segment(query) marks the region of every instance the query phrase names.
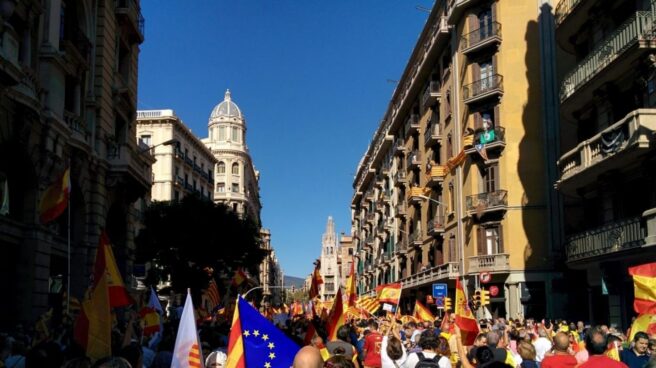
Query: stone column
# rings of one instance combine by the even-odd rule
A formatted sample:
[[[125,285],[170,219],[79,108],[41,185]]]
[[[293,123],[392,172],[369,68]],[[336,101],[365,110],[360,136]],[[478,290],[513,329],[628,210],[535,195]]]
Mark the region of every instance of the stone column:
[[[656,245],[656,207],[646,211],[642,215],[645,220],[647,229],[647,235],[645,239],[645,245],[649,246],[650,245]]]

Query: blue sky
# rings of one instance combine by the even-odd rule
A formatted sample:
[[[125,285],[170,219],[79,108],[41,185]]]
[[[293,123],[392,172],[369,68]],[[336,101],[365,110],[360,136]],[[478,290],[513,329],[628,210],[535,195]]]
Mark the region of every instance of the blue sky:
[[[207,136],[207,120],[213,107],[222,100],[227,87],[247,119],[247,142],[257,169],[261,171],[262,224],[272,230],[272,243],[286,275],[304,277],[311,272],[312,261],[320,255],[321,238],[329,214],[335,218],[337,232],[350,232],[350,202],[353,192],[352,183],[357,165],[384,113],[395,86],[390,80],[398,80],[428,15],[415,6],[431,7],[431,0],[196,0],[190,1],[142,0],[142,12],[146,20],[145,41],[141,46],[139,73],[139,109],[173,108],[198,137]]]

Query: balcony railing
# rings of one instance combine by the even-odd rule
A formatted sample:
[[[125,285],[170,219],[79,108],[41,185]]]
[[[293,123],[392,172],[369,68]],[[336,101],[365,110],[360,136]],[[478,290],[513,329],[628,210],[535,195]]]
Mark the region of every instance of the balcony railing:
[[[497,22],[490,22],[488,26],[477,29],[468,33],[461,38],[461,49],[464,54],[479,49],[483,47],[501,41],[501,24]]]
[[[560,0],[555,10],[555,21],[556,25],[560,25],[563,21],[576,7],[576,6],[580,4],[582,0]]]
[[[366,217],[366,221],[371,223],[375,222],[376,215],[375,212],[369,212]]]
[[[80,116],[74,113],[68,111],[64,111],[63,116],[65,122],[69,128],[73,131],[83,135],[86,139],[87,133],[87,129],[86,124]]]
[[[412,203],[414,203],[422,201],[424,196],[424,188],[418,187],[411,187],[409,192],[410,196],[409,201]]]
[[[406,150],[405,143],[404,139],[398,138],[394,141],[394,152],[398,154],[402,154],[405,153]]]
[[[498,74],[493,74],[488,77],[463,86],[463,98],[465,103],[469,103],[481,100],[481,99],[499,94],[503,92],[503,76]]]
[[[408,169],[412,169],[418,167],[421,163],[421,156],[419,151],[418,150],[414,150],[408,155],[407,160],[407,167]]]
[[[560,91],[560,98],[561,102],[565,100],[575,93],[579,88],[598,74],[633,45],[638,43],[639,39],[647,33],[650,34],[654,26],[654,21],[652,13],[647,11],[640,11],[630,18],[602,42],[582,61],[569,73],[564,77]]]
[[[374,242],[374,236],[370,234],[365,238],[365,246],[367,246],[372,247]]]
[[[567,257],[567,261],[571,262],[593,257],[611,254],[629,249],[637,248],[643,245],[646,235],[646,229],[642,226],[641,217],[636,217],[611,223],[595,229],[585,231],[568,238],[566,249]]]
[[[184,187],[184,183],[185,183],[183,178],[179,176],[176,176],[175,179],[175,184],[180,186],[183,187]]]
[[[405,129],[407,137],[408,136],[413,134],[417,132],[419,128],[420,124],[419,123],[419,115],[415,113],[412,113],[408,118],[405,124]]]
[[[441,138],[440,126],[438,122],[431,122],[428,127],[424,133],[425,137],[425,146],[433,145],[434,144],[438,142]]]
[[[394,181],[396,186],[404,185],[407,181],[407,179],[406,172],[403,170],[397,170],[396,174],[394,176]]]
[[[440,81],[431,80],[424,90],[422,97],[422,105],[428,107],[432,106],[436,103],[440,96]]]
[[[397,204],[395,211],[395,216],[398,217],[405,217],[406,215],[406,206],[403,204]]]
[[[557,185],[573,176],[586,171],[598,165],[611,162],[612,158],[616,155],[626,151],[630,148],[649,149],[651,140],[653,146],[654,138],[650,132],[656,128],[656,110],[650,109],[638,109],[630,113],[622,119],[589,139],[580,143],[573,149],[563,155],[558,161],[558,166],[560,173],[560,179]]]
[[[401,280],[404,287],[413,287],[431,283],[439,280],[459,278],[459,270],[460,268],[459,263],[455,262],[444,263],[444,264],[423,270],[418,272],[413,275],[406,277]]]
[[[422,234],[420,229],[418,228],[412,232],[412,233],[409,238],[410,242],[413,246],[420,246],[422,243]]]
[[[471,257],[469,257],[469,266],[468,273],[491,272],[506,272],[510,270],[509,258],[509,254],[494,254],[490,255],[482,255]]]
[[[432,236],[436,236],[444,232],[445,228],[446,220],[442,210],[438,209],[438,214],[435,215],[433,219],[428,222],[428,234]]]
[[[505,147],[505,128],[500,126],[495,126],[494,128],[486,130],[478,130],[472,137],[471,135],[464,138],[471,137],[469,141],[462,143],[466,147],[465,152],[470,154],[476,151],[475,145],[480,145],[484,146],[486,150],[494,148],[501,148]]]
[[[471,213],[481,214],[497,210],[505,210],[507,207],[507,190],[496,190],[496,191],[467,196],[466,199],[466,206],[468,213],[473,214]]]
[[[135,0],[118,0],[116,3],[116,14],[126,16],[129,20],[129,24],[133,27],[133,31],[138,35],[138,39],[142,42],[145,35],[145,20],[142,14],[138,5]]]

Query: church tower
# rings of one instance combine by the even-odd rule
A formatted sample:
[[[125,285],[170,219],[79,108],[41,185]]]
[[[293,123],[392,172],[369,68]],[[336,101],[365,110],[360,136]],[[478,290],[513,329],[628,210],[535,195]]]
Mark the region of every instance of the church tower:
[[[322,237],[321,267],[320,271],[323,282],[321,286],[320,295],[322,301],[330,300],[334,298],[340,283],[339,279],[338,256],[339,252],[338,248],[337,235],[335,231],[334,222],[332,216],[329,216],[327,221],[326,230]]]

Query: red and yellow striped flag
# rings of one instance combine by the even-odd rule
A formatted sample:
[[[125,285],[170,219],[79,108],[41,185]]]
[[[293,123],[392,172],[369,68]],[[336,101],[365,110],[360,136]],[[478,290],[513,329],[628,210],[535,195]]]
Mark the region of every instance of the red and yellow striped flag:
[[[336,340],[337,336],[337,331],[345,322],[342,297],[341,288],[338,288],[337,294],[330,313],[327,323],[326,327],[328,334],[328,341],[332,341]]]
[[[188,361],[189,367],[196,368],[201,368],[202,364],[200,359],[201,357],[199,347],[197,343],[194,343],[191,347],[189,352]]]
[[[633,341],[634,337],[637,332],[644,332],[651,336],[656,335],[656,314],[642,314],[637,317],[632,324],[629,332],[629,336],[628,341]]]
[[[377,297],[379,302],[383,303],[398,304],[400,298],[401,292],[401,284],[399,283],[380,285],[376,287]]]
[[[656,262],[628,268],[629,274],[633,276],[634,284],[634,308],[637,314],[642,314],[647,313],[656,314]]]
[[[478,324],[469,307],[467,299],[459,279],[456,279],[455,317],[455,323],[460,328],[463,345],[468,346],[473,345],[475,339],[479,332]]]
[[[46,224],[58,218],[68,206],[71,185],[70,182],[70,168],[67,168],[44,192],[39,205],[39,214],[41,223]]]
[[[245,363],[244,349],[240,316],[238,305],[238,298],[235,306],[231,328],[229,337],[228,350],[228,355],[225,367],[228,368],[246,368]]]
[[[361,308],[371,315],[373,315],[379,309],[380,305],[379,301],[375,297],[369,296],[364,296],[360,298],[359,299],[356,304]]]
[[[416,302],[413,317],[418,320],[421,321],[433,322],[435,318],[427,307],[422,304],[419,300],[416,300]]]
[[[348,277],[346,283],[347,304],[350,308],[356,305],[357,298],[356,283],[354,268],[354,263],[351,263],[350,275]]]

